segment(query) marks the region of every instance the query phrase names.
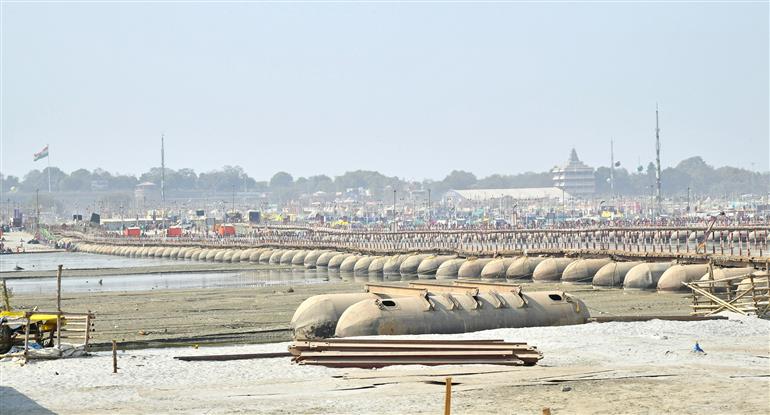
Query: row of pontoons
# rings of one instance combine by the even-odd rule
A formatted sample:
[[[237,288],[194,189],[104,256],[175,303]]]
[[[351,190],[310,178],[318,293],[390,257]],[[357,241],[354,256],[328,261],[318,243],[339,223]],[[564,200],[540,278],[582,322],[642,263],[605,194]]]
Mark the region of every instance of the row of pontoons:
[[[614,261],[608,258],[578,258],[531,256],[487,258],[462,258],[455,255],[441,255],[418,253],[378,256],[328,250],[313,250],[266,248],[240,249],[154,246],[150,247],[120,246],[81,243],[74,245],[73,249],[82,252],[140,257],[230,263],[243,262],[323,269],[361,277],[382,275],[387,280],[438,279],[532,280],[538,282],[555,282],[591,284],[600,288],[655,289],[662,291],[682,291],[687,289],[682,283],[711,278],[716,279],[748,274],[754,268],[714,268],[711,272],[707,264],[679,264],[672,262]]]

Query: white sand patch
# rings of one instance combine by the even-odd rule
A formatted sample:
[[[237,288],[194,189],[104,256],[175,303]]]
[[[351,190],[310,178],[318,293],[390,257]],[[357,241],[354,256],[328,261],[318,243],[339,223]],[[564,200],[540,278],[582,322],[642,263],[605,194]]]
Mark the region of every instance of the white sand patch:
[[[484,413],[512,413],[503,403],[514,404],[524,412],[526,408],[536,410],[556,394],[557,399],[549,405],[579,412],[583,410],[659,413],[675,410],[681,413],[692,413],[710,408],[710,401],[695,403],[675,398],[679,393],[686,397],[696,387],[708,391],[711,387],[723,394],[718,400],[732,404],[740,400],[741,389],[753,388],[766,394],[770,376],[770,321],[732,316],[730,320],[696,322],[654,321],[630,323],[597,323],[575,326],[492,330],[458,335],[408,336],[412,338],[500,338],[511,341],[525,341],[538,347],[545,355],[539,367],[513,368],[494,366],[394,367],[377,370],[347,370],[294,365],[286,358],[216,362],[186,362],[174,360],[172,356],[272,352],[285,351],[288,343],[224,347],[157,349],[120,352],[119,373],[113,375],[110,352],[99,352],[87,358],[32,362],[24,366],[10,362],[0,362],[0,389],[4,413],[32,412],[35,403],[56,413],[346,413],[436,413],[441,411],[443,387],[424,383],[453,373],[457,382],[456,413],[474,413],[471,401],[491,399],[490,390],[506,391],[492,401],[502,405],[484,406]],[[637,408],[622,400],[605,398],[608,392],[631,397],[639,390],[626,388],[627,381],[603,382],[600,388],[575,380],[575,392],[564,393],[546,381],[555,377],[606,377],[622,377],[659,374],[670,376],[641,381],[649,391],[666,390],[672,400],[646,401]],[[764,401],[748,396],[735,411],[761,409]],[[697,339],[707,354],[690,352]],[[528,399],[516,394],[526,388]],[[463,372],[490,372],[463,376]]]

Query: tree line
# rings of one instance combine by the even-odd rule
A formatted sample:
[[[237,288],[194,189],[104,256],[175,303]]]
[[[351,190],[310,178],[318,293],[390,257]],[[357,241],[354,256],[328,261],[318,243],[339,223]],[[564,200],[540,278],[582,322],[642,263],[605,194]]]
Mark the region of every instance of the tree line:
[[[429,189],[437,196],[450,189],[472,189],[546,187],[552,186],[552,174],[548,172],[528,172],[511,175],[495,174],[480,179],[471,172],[456,170],[451,172],[441,180],[427,180],[412,182],[393,176],[387,176],[375,171],[360,170],[348,172],[336,177],[321,175],[295,178],[287,172],[278,172],[268,181],[259,181],[251,177],[239,166],[225,166],[219,170],[197,173],[191,168],[165,169],[165,184],[167,191],[246,192],[269,192],[283,198],[294,197],[322,192],[327,194],[362,189],[374,198],[385,198],[394,190],[406,190]],[[667,195],[685,195],[688,189],[696,195],[729,196],[747,194],[767,195],[770,190],[770,173],[760,173],[734,167],[715,168],[696,156],[682,161],[674,167],[662,170],[662,192]],[[52,190],[65,192],[132,191],[138,183],[146,182],[161,183],[161,168],[153,168],[139,176],[111,173],[102,169],[89,170],[79,169],[68,174],[57,167],[50,167]],[[646,169],[631,171],[619,167],[614,170],[614,194],[630,196],[651,194],[655,181],[655,167],[651,162]],[[44,190],[48,188],[48,169],[29,171],[23,178],[0,175],[4,192],[33,192],[37,189]],[[608,195],[613,193],[610,182],[610,167],[599,167],[595,173],[596,195]]]

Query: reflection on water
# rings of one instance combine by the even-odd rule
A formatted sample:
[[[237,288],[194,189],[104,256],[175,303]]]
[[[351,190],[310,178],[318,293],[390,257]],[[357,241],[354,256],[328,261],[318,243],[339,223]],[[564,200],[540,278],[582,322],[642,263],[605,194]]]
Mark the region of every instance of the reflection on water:
[[[382,272],[361,272],[357,273],[353,272],[341,272],[338,268],[328,269],[325,267],[320,267],[315,270],[320,275],[327,275],[329,281],[336,282],[344,281],[345,282],[368,283],[375,283],[382,282],[384,279]],[[396,281],[401,280],[401,276],[397,274],[397,278],[393,276]]]
[[[400,281],[402,278],[400,274],[396,273],[388,273],[383,275],[383,279],[386,281]]]
[[[132,275],[120,275],[104,277],[70,277],[62,279],[62,291],[66,293],[87,292],[132,291],[211,288],[234,288],[323,283],[328,281],[326,271],[319,272],[315,270],[295,269],[284,270],[253,270],[240,272],[198,273],[163,273]],[[15,293],[24,294],[46,294],[55,293],[56,287],[56,278],[51,278],[8,280],[7,284]]]
[[[0,272],[13,271],[16,265],[28,271],[36,271],[55,270],[60,263],[66,269],[122,268],[127,267],[149,266],[173,264],[182,262],[177,260],[143,257],[145,258],[132,258],[120,256],[91,254],[79,252],[57,252],[55,253],[33,253],[0,255]]]
[[[126,291],[171,290],[175,289],[230,288],[256,287],[278,285],[314,284],[328,282],[377,283],[385,281],[396,281],[413,280],[417,277],[404,278],[398,274],[340,272],[339,269],[292,267],[284,269],[260,269],[231,272],[180,272],[141,274],[117,275],[101,277],[96,276],[86,277],[67,277],[62,279],[62,288],[65,293]],[[35,278],[33,279],[12,279],[7,281],[8,286],[17,294],[55,294],[56,284],[55,278]],[[176,261],[158,260],[154,263]],[[109,257],[119,261],[123,257]],[[100,260],[103,256],[96,256]]]

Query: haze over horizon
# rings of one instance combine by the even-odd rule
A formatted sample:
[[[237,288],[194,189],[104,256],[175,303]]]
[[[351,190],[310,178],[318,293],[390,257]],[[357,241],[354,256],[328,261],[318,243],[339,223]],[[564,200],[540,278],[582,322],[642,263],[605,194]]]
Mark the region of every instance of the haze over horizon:
[[[615,138],[615,156],[628,171],[654,160],[655,102],[659,102],[663,168],[696,155],[715,166],[729,165],[759,171],[770,171],[769,3],[675,4],[307,4],[35,4],[0,4],[2,30],[1,173],[17,175],[48,166],[46,160],[33,162],[31,155],[50,143],[51,164],[68,172],[81,167],[138,175],[160,164],[160,134],[166,134],[166,166],[173,169],[191,167],[198,173],[238,164],[255,179],[268,180],[276,171],[287,171],[296,177],[364,169],[409,179],[440,179],[452,170],[468,170],[479,176],[547,170],[566,161],[573,146],[583,161],[595,167],[609,165],[609,139]]]

